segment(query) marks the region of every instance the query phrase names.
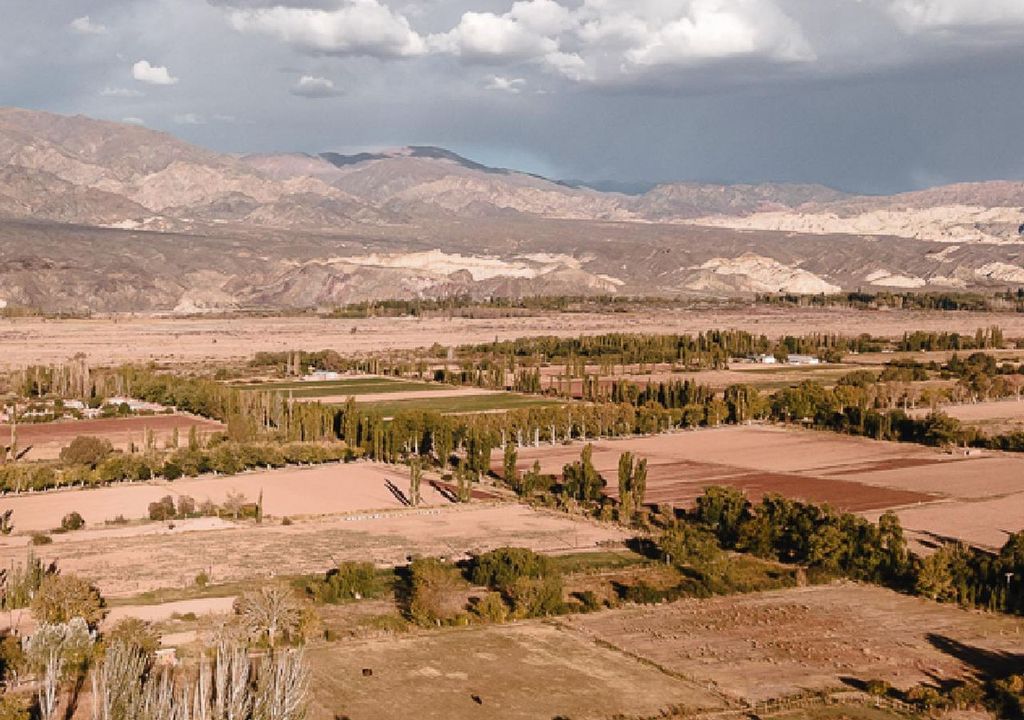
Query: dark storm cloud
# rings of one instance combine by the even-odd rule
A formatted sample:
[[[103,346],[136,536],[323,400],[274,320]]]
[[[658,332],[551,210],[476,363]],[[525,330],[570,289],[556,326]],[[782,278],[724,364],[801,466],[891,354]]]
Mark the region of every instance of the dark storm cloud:
[[[412,143],[446,145],[489,162],[562,176],[617,181],[696,179],[726,181],[782,180],[823,182],[847,189],[884,192],[946,181],[1024,176],[1024,79],[1024,3],[1019,0],[471,0],[83,0],[65,3],[0,0],[0,103],[146,123],[220,150],[245,151],[350,149]]]

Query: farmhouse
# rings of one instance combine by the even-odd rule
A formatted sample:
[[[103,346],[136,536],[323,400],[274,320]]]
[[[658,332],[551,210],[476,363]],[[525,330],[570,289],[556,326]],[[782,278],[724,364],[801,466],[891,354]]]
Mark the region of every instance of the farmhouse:
[[[820,364],[819,358],[808,355],[795,354],[793,355],[789,355],[787,359],[788,364],[793,365],[816,365]]]

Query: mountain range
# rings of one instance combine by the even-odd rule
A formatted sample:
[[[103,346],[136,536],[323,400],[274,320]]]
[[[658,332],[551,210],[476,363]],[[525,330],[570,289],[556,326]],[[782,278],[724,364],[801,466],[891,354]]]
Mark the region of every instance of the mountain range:
[[[955,185],[891,196],[857,196],[816,185],[772,184],[747,185],[663,184],[639,195],[607,192],[511,170],[485,166],[440,148],[415,146],[378,153],[229,155],[209,151],[144,127],[0,107],[0,304],[54,311],[132,312],[324,307],[383,298],[555,294],[688,294],[721,296],[776,291],[815,293],[857,289],[975,289],[1024,285],[1024,183],[1004,181]]]

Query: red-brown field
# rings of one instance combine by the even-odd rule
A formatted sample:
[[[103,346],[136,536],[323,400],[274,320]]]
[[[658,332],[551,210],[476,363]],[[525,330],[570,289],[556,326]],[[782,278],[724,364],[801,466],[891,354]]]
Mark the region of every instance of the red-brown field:
[[[76,436],[100,437],[109,440],[116,448],[125,449],[133,442],[140,447],[143,443],[147,430],[152,432],[157,443],[161,446],[171,440],[174,430],[177,429],[182,443],[186,442],[191,428],[196,427],[201,436],[225,429],[221,423],[194,416],[181,414],[160,415],[88,420],[71,420],[49,423],[20,423],[17,428],[17,436],[19,451],[27,451],[23,458],[30,460],[54,459],[58,457],[61,449],[67,446]],[[11,430],[9,425],[0,425],[0,438],[9,439]]]
[[[594,441],[594,464],[608,482],[607,494],[617,496],[617,467],[620,454],[628,450],[649,461],[647,502],[687,508],[707,486],[726,485],[746,490],[754,501],[770,491],[807,501],[827,504],[874,518],[886,509],[895,509],[917,539],[958,538],[987,548],[1001,548],[1008,534],[1024,528],[1024,457],[1013,454],[989,453],[966,457],[916,445],[884,442],[829,433],[764,426],[748,426],[681,432],[655,437]],[[582,444],[521,448],[518,467],[524,471],[539,459],[544,473],[560,473],[563,465],[578,459]],[[501,460],[495,455],[495,470],[500,472]]]

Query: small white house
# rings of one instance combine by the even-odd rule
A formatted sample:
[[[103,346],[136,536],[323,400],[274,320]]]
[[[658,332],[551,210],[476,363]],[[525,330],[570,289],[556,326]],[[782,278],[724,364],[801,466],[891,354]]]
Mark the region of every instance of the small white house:
[[[792,355],[789,355],[787,362],[791,365],[816,365],[820,364],[820,359],[814,356],[796,354]]]
[[[341,374],[337,372],[331,371],[318,370],[311,373],[302,378],[305,381],[335,381],[341,379]]]
[[[749,361],[760,364],[769,365],[777,364],[777,359],[774,355],[764,354],[749,356]]]

